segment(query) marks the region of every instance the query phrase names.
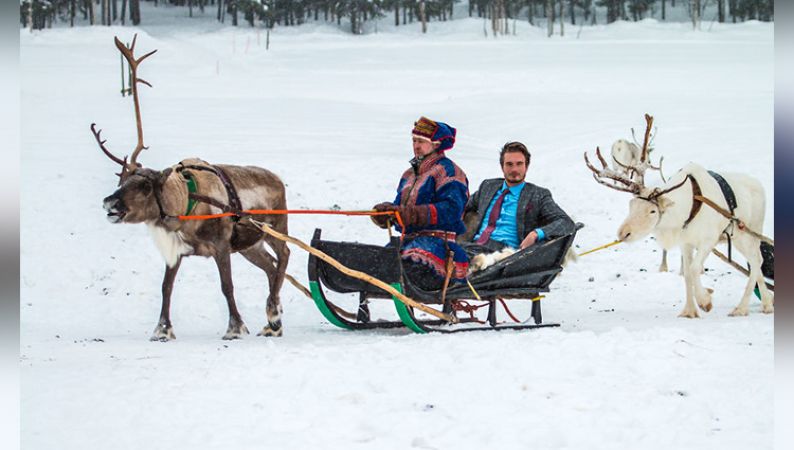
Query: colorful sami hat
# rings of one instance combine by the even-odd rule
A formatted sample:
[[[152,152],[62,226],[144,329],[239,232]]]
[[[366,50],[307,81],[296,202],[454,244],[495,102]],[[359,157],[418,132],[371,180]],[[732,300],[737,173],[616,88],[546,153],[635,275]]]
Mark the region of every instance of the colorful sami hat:
[[[434,143],[439,143],[438,151],[450,150],[455,144],[456,129],[444,123],[434,121],[425,117],[420,117],[414,124],[412,135],[416,137],[428,140]]]

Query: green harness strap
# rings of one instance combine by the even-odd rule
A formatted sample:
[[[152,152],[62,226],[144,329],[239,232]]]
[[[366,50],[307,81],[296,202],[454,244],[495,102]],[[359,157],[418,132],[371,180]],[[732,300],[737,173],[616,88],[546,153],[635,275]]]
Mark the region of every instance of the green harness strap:
[[[183,176],[186,180],[188,191],[189,192],[187,209],[184,215],[190,215],[198,202],[198,201],[190,196],[191,193],[197,193],[197,187],[195,181],[191,175],[186,172],[182,172]]]

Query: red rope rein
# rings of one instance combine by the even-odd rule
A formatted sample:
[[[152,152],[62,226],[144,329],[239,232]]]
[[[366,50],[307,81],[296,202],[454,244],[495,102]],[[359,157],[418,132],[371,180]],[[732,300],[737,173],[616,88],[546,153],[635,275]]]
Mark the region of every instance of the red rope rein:
[[[468,313],[471,320],[475,321],[482,324],[486,322],[475,318],[475,312],[481,308],[489,305],[489,302],[478,305],[474,305],[464,300],[455,300],[451,302],[452,311],[459,312],[457,311]],[[516,318],[509,309],[503,298],[497,298],[508,315],[516,324],[522,322]]]
[[[516,323],[520,323],[520,319],[519,321],[512,313],[507,306],[507,305],[504,299],[500,298],[498,298],[499,301],[502,305],[509,317]]]
[[[479,305],[473,305],[464,300],[455,300],[451,302],[452,309],[456,312],[461,311],[469,314],[471,320],[475,321],[482,324],[486,322],[477,319],[474,315],[476,311],[483,307],[489,305],[486,303]]]

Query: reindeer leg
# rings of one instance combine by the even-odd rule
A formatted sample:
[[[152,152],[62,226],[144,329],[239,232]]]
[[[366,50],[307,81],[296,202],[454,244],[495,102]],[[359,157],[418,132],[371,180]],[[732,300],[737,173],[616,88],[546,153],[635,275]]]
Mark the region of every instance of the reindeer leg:
[[[244,257],[253,264],[261,269],[267,274],[269,285],[269,294],[267,302],[267,307],[268,325],[263,328],[258,334],[260,336],[281,336],[280,308],[277,306],[273,312],[271,305],[275,302],[272,300],[274,289],[274,284],[278,269],[277,268],[278,263],[276,259],[268,253],[266,249],[262,246],[256,246],[241,252]],[[278,305],[278,297],[276,294],[276,304]]]
[[[742,233],[737,235],[732,239],[735,246],[745,257],[750,267],[750,271],[747,282],[740,302],[729,315],[732,316],[747,316],[749,301],[756,283],[758,283],[762,301],[762,312],[771,314],[774,310],[772,303],[772,298],[765,285],[761,271],[762,257],[758,240]]]
[[[659,272],[667,272],[668,270],[667,257],[667,250],[663,250],[662,259],[661,263],[659,267]]]
[[[703,287],[701,281],[701,275],[703,272],[703,268],[704,262],[710,253],[716,242],[711,245],[701,246],[697,248],[697,252],[692,262],[691,270],[692,272],[693,290],[697,303],[701,310],[708,312],[712,309],[712,297],[713,289]]]
[[[759,274],[756,279],[756,282],[759,288],[759,291],[761,295],[762,307],[762,312],[766,314],[770,314],[774,313],[774,294],[767,288],[765,280],[762,273],[760,269],[758,269]]]
[[[163,342],[175,339],[175,337],[170,319],[170,300],[176,275],[180,266],[182,257],[180,256],[173,267],[166,266],[166,268],[162,284],[162,303],[159,321],[150,339],[152,341],[161,341]]]
[[[222,291],[227,301],[229,312],[229,322],[226,333],[223,337],[224,340],[238,339],[249,332],[242,319],[237,309],[233,294],[233,286],[231,270],[230,254],[227,250],[214,256],[215,261],[219,271]]]
[[[761,267],[763,263],[763,256],[760,251],[760,244],[757,240],[748,238],[749,244],[753,249],[757,249],[757,264],[751,264],[751,267],[756,268],[757,273],[755,279],[755,281],[759,289],[759,293],[761,294],[762,310],[763,313],[768,314],[774,313],[774,294],[767,288],[765,279],[762,272]],[[746,258],[750,261],[749,257]],[[751,280],[753,279],[751,275]]]
[[[692,279],[695,275],[694,270],[698,270],[692,267],[693,249],[691,245],[685,245],[681,247],[683,262],[683,268],[686,291],[686,305],[679,315],[679,317],[690,318],[697,318],[699,317],[693,296],[693,281]]]
[[[266,311],[268,319],[268,325],[264,328],[260,334],[264,336],[281,336],[283,332],[281,318],[282,308],[280,302],[280,292],[286,274],[286,270],[289,260],[290,251],[285,242],[276,239],[269,236],[264,239],[276,253],[276,269],[273,275],[269,276],[270,282],[270,291],[267,302]]]

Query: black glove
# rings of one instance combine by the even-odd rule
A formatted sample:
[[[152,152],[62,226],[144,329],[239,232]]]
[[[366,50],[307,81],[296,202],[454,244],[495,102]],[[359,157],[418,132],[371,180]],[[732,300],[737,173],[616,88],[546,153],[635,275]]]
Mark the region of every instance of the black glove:
[[[382,215],[375,215],[369,216],[374,224],[379,227],[385,229],[389,227],[392,215]],[[395,211],[399,208],[393,204],[389,202],[383,202],[378,204],[373,207],[374,210],[380,212],[391,211]]]

